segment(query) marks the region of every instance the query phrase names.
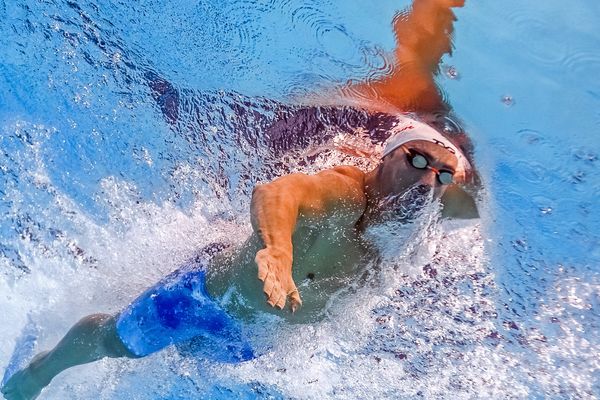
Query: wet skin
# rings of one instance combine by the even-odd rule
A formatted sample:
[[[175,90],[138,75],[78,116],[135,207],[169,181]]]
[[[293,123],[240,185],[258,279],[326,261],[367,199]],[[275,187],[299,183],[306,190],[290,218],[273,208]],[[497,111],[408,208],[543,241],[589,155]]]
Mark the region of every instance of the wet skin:
[[[228,300],[226,305],[229,313],[242,320],[250,320],[259,312],[268,312],[282,317],[292,323],[302,323],[313,322],[323,317],[327,302],[331,299],[331,295],[347,286],[364,264],[363,257],[369,253],[357,230],[353,227],[344,228],[320,225],[299,228],[294,234],[293,239],[294,244],[292,278],[297,285],[303,300],[302,305],[293,312],[282,312],[279,307],[273,307],[267,303],[268,296],[263,291],[263,284],[256,276],[255,254],[264,247],[261,240],[255,233],[245,242],[241,249],[215,257],[212,267],[207,276],[207,289],[213,298],[222,298],[226,293]]]
[[[100,359],[106,357],[134,357],[124,346],[116,334],[115,323],[115,317],[107,314],[94,314],[81,319],[51,351],[42,352],[35,356],[28,366],[11,377],[1,391],[7,400],[24,400],[35,399],[57,374],[68,368]]]

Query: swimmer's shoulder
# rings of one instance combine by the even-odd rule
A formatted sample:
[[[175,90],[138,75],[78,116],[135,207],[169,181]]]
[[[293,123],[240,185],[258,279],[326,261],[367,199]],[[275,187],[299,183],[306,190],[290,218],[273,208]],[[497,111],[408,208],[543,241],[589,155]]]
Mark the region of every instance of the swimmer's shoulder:
[[[329,178],[340,179],[363,185],[365,178],[365,173],[357,167],[346,165],[338,166],[326,169],[319,172],[314,175],[310,175],[305,173],[299,172],[289,174],[279,177],[268,183],[264,184],[257,184],[254,189],[255,191],[269,185],[283,183],[289,181],[306,181],[310,182],[314,177],[327,179]]]
[[[362,210],[366,204],[366,197],[364,189],[365,181],[365,173],[357,167],[343,165],[345,166],[338,166],[319,172],[316,176],[323,177],[322,181],[324,197],[329,198],[335,205],[341,201],[347,205],[352,204],[358,209]]]
[[[364,184],[365,177],[365,173],[360,169],[354,166],[346,165],[338,166],[320,172],[320,174],[333,174],[338,175],[343,178],[348,178],[353,181],[362,185]]]

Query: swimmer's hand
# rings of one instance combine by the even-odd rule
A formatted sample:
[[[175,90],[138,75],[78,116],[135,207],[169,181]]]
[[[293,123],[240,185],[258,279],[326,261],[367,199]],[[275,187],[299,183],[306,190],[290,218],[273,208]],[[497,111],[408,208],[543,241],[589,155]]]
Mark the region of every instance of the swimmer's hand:
[[[255,259],[258,269],[258,278],[264,283],[263,287],[263,291],[267,297],[267,301],[269,305],[283,309],[289,295],[291,307],[291,311],[294,312],[303,304],[297,288],[292,277],[292,261],[291,252],[284,251],[271,248],[266,248],[257,252]]]
[[[448,7],[463,7],[465,4],[465,0],[438,0],[438,3],[443,6]]]

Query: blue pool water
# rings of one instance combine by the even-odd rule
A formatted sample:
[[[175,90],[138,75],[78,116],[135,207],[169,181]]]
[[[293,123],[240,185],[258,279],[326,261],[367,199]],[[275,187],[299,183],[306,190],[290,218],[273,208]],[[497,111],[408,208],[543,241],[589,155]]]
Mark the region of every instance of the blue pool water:
[[[306,95],[385,71],[394,42],[390,21],[408,1],[315,1],[309,0],[177,1],[0,0],[0,311],[0,366],[6,367],[16,339],[30,317],[40,327],[39,349],[49,349],[80,317],[93,312],[117,312],[146,287],[173,270],[201,246],[224,238],[241,242],[250,231],[247,206],[254,183],[268,179],[273,170],[317,170],[340,161],[334,153],[319,158],[312,168],[259,147],[243,132],[260,133],[260,120],[238,118],[240,111],[270,114],[275,101],[291,103]],[[289,326],[274,321],[263,337],[278,337],[260,359],[236,367],[207,362],[167,350],[142,360],[106,360],[65,372],[40,396],[47,399],[328,398],[600,398],[600,181],[600,29],[600,4],[593,0],[526,2],[519,1],[487,2],[470,0],[457,14],[454,55],[445,58],[439,82],[476,145],[476,161],[486,189],[481,201],[480,222],[437,224],[426,218],[417,226],[393,234],[375,233],[383,244],[396,250],[384,255],[379,270],[353,293],[333,299],[327,320],[313,325]],[[182,104],[177,124],[170,123],[154,97],[153,76],[167,80],[180,92]],[[422,246],[388,245],[421,238]]]

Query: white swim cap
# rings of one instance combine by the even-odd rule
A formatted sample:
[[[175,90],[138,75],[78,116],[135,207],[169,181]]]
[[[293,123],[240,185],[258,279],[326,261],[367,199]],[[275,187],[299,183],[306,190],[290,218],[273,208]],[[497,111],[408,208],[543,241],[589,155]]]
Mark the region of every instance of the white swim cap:
[[[399,117],[399,122],[392,130],[392,134],[388,140],[381,156],[382,158],[389,154],[405,143],[417,140],[432,142],[443,147],[455,155],[458,161],[457,172],[465,173],[473,168],[463,152],[435,129],[429,125],[403,115]]]

